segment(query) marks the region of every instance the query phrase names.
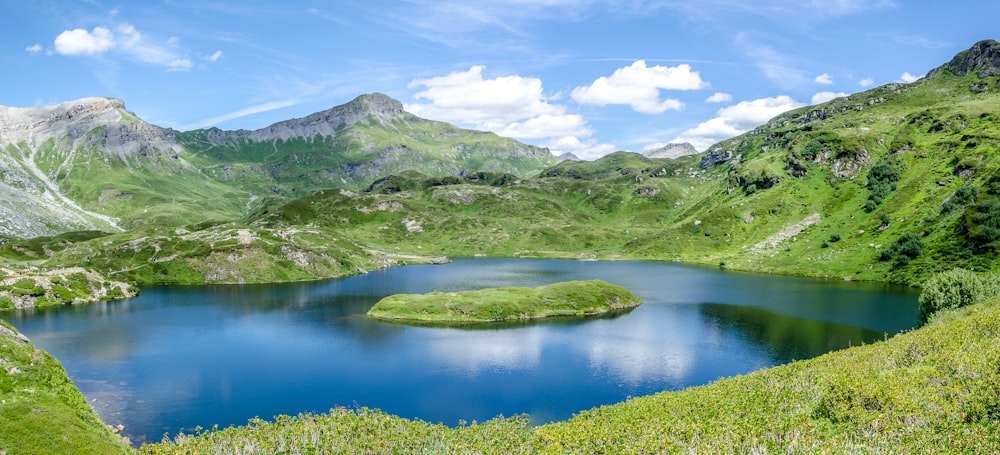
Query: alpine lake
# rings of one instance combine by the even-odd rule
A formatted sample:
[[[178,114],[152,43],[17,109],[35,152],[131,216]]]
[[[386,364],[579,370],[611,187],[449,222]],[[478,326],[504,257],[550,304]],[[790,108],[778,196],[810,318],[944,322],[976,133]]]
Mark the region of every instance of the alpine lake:
[[[917,291],[888,285],[749,274],[663,263],[517,259],[460,259],[447,264],[397,267],[336,280],[287,284],[145,288],[136,299],[21,311],[5,317],[38,346],[57,358],[106,424],[122,424],[134,444],[159,441],[166,435],[247,423],[250,418],[325,411],[338,407],[378,408],[395,415],[451,425],[525,413],[537,424],[566,419],[582,410],[666,390],[678,390],[888,337],[917,325]],[[627,288],[645,303],[635,309],[597,318],[565,318],[510,324],[416,326],[375,321],[364,314],[380,299],[390,294],[469,290],[505,286],[537,286],[561,281],[599,279]]]

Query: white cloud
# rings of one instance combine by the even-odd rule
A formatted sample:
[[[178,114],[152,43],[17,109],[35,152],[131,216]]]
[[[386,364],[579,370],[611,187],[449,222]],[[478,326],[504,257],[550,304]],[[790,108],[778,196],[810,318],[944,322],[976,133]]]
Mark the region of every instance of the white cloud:
[[[698,71],[691,71],[690,65],[682,64],[675,67],[654,66],[648,68],[644,60],[638,60],[630,66],[617,69],[610,77],[600,77],[589,86],[575,88],[572,92],[572,98],[579,103],[603,106],[610,104],[630,105],[635,111],[646,113],[661,113],[667,110],[680,110],[684,104],[675,99],[660,100],[660,90],[695,90],[708,87],[708,83],[703,81]]]
[[[421,116],[474,126],[481,129],[498,131],[510,123],[542,115],[563,115],[565,107],[549,104],[543,95],[541,79],[516,76],[504,76],[491,79],[484,79],[482,73],[486,66],[474,66],[464,72],[454,72],[449,75],[411,81],[409,88],[426,87],[423,91],[416,93],[413,97],[419,100],[427,100],[431,103],[411,104],[406,106],[407,110]]]
[[[908,72],[905,72],[900,76],[900,80],[904,82],[909,83],[913,82],[921,78],[921,76],[917,76],[913,75]]]
[[[588,139],[581,141],[577,136],[567,136],[559,138],[558,137],[543,144],[547,147],[557,156],[565,153],[572,153],[579,158],[586,160],[593,160],[612,152],[616,151],[616,147],[611,144],[604,144],[592,139]]]
[[[544,114],[522,121],[509,123],[497,133],[501,135],[520,138],[543,138],[555,136],[582,135],[589,136],[593,132],[587,125],[585,120],[580,115],[556,115]]]
[[[874,9],[895,8],[898,2],[895,0],[837,0],[833,1],[823,0],[811,0],[806,3],[807,7],[819,12],[825,13],[831,16],[838,16],[854,14]]]
[[[82,29],[65,30],[57,36],[54,41],[56,52],[63,55],[92,55],[104,53],[115,46],[115,42],[112,32],[108,28],[102,27],[95,27],[92,32]]]
[[[717,116],[681,133],[678,137],[669,142],[690,142],[698,151],[703,151],[717,142],[743,133],[757,126],[786,111],[803,106],[802,104],[787,96],[777,96],[779,97],[764,98],[748,101],[743,101],[735,105],[722,108],[717,112]]]
[[[849,93],[841,92],[823,91],[817,93],[813,95],[811,100],[811,104],[820,104],[837,98],[849,96]]]
[[[773,81],[783,88],[790,88],[802,85],[806,77],[804,72],[791,66],[796,59],[777,51],[766,45],[756,43],[748,33],[743,32],[736,36],[737,44],[743,47],[746,54],[757,60],[756,64],[765,77]]]
[[[114,30],[104,27],[96,27],[91,31],[80,29],[67,30],[59,34],[55,39],[55,51],[62,55],[82,55],[91,56],[103,54],[110,51],[117,51],[139,62],[165,67],[169,71],[188,71],[194,66],[192,61],[184,56],[178,47],[180,41],[174,37],[167,40],[163,43],[152,42],[144,37],[134,26],[125,23],[117,26]]]
[[[827,73],[822,74],[815,77],[814,82],[824,85],[830,85],[834,84],[834,82],[831,75]]]
[[[37,54],[43,52],[44,50],[43,46],[40,44],[34,44],[34,45],[26,47],[24,50],[30,54]]]
[[[486,79],[482,75],[486,66],[473,66],[468,71],[456,72],[443,76],[414,80],[409,85],[410,89],[422,86],[423,90],[413,95],[414,99],[427,102],[406,104],[406,110],[420,116],[437,120],[441,120],[520,139],[539,139],[544,145],[561,152],[570,151],[581,157],[597,157],[601,151],[614,147],[588,139],[595,133],[582,116],[566,113],[566,106],[551,103],[544,93],[541,79],[512,75]]]
[[[718,92],[708,97],[705,101],[707,103],[727,103],[732,102],[733,99],[732,95],[722,92]]]
[[[191,60],[184,58],[177,59],[171,60],[167,66],[169,71],[186,71],[190,70],[193,66],[193,62]]]
[[[865,78],[860,81],[859,80],[859,85],[864,88],[870,87],[870,86],[874,85],[875,81],[871,78]]]
[[[215,52],[211,54],[204,57],[204,59],[210,62],[216,62],[220,59],[222,58],[223,54],[221,50],[216,50]]]
[[[221,123],[235,119],[259,113],[266,112],[295,105],[297,101],[293,99],[269,102],[247,107],[239,110],[213,117],[202,120],[192,124],[179,127],[180,130],[190,130],[215,126]]]

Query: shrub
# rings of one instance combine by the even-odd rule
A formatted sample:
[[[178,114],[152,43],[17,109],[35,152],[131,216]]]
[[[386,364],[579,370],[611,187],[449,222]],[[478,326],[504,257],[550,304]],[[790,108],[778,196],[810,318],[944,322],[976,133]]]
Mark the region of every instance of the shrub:
[[[873,211],[896,187],[895,182],[902,178],[903,164],[891,160],[877,163],[870,170],[868,176],[868,182],[867,186],[870,192],[868,200],[864,208],[868,212]]]
[[[943,310],[954,309],[980,302],[994,296],[1000,295],[1000,276],[994,275],[983,275],[960,268],[956,268],[951,270],[933,275],[924,285],[922,291],[918,298],[920,309],[919,317],[921,322],[926,322],[931,316]]]
[[[965,227],[968,233],[969,238],[974,248],[981,249],[985,249],[991,247],[996,241],[1000,240],[1000,199],[993,197],[989,197],[980,203],[970,208],[966,211],[965,222]]]
[[[11,298],[6,296],[0,296],[0,310],[9,309],[13,309],[15,306]]]
[[[979,189],[969,186],[961,186],[942,206],[942,213],[949,213],[957,208],[966,206],[975,201],[979,195]]]
[[[916,258],[921,253],[924,246],[922,241],[919,236],[910,232],[906,232],[898,238],[896,242],[888,248],[882,251],[878,260],[886,261],[895,259],[897,265],[907,265],[911,260]]]
[[[820,141],[816,139],[812,139],[804,144],[802,148],[800,153],[803,158],[808,160],[812,160],[822,151],[823,145]]]

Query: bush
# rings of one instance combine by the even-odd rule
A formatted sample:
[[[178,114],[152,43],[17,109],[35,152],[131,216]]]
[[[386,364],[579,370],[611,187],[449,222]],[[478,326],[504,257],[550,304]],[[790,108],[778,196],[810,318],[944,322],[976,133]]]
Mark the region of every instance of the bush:
[[[994,197],[990,197],[975,206],[969,208],[966,212],[964,224],[973,247],[980,250],[989,248],[1000,239],[1000,199]]]
[[[964,207],[975,201],[979,195],[979,189],[969,186],[961,186],[942,206],[942,213],[946,214],[954,210],[959,207]]]
[[[896,242],[888,248],[882,251],[879,258],[882,262],[894,259],[898,265],[906,265],[920,254],[924,246],[922,241],[919,236],[910,232],[906,232],[898,238]]]
[[[925,322],[932,316],[940,311],[959,308],[979,302],[995,296],[1000,295],[1000,275],[983,275],[960,268],[956,268],[951,270],[934,275],[926,282],[918,299],[920,310],[919,318],[921,322]]]
[[[903,164],[895,161],[883,161],[874,165],[870,170],[868,176],[868,182],[867,186],[870,192],[868,200],[864,208],[868,212],[873,211],[896,187],[895,182],[902,178]]]

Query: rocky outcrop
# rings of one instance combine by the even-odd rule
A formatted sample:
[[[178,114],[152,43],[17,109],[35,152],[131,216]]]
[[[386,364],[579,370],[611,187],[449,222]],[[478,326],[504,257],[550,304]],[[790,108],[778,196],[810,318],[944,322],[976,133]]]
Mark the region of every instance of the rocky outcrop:
[[[699,167],[703,170],[707,170],[724,163],[733,157],[733,151],[719,148],[710,148],[706,154],[702,158]]]
[[[994,40],[983,40],[973,45],[970,49],[960,52],[948,63],[941,68],[946,68],[956,75],[965,76],[976,72],[981,80],[987,77],[1000,75],[1000,43]]]
[[[74,268],[47,270],[15,270],[0,268],[0,310],[29,308],[40,306],[89,303],[106,300],[130,298],[137,295],[139,289],[127,283],[110,280],[98,273],[80,268]]]
[[[672,143],[661,147],[643,151],[643,155],[649,158],[676,158],[684,156],[693,155],[698,153],[694,146],[689,143]]]

